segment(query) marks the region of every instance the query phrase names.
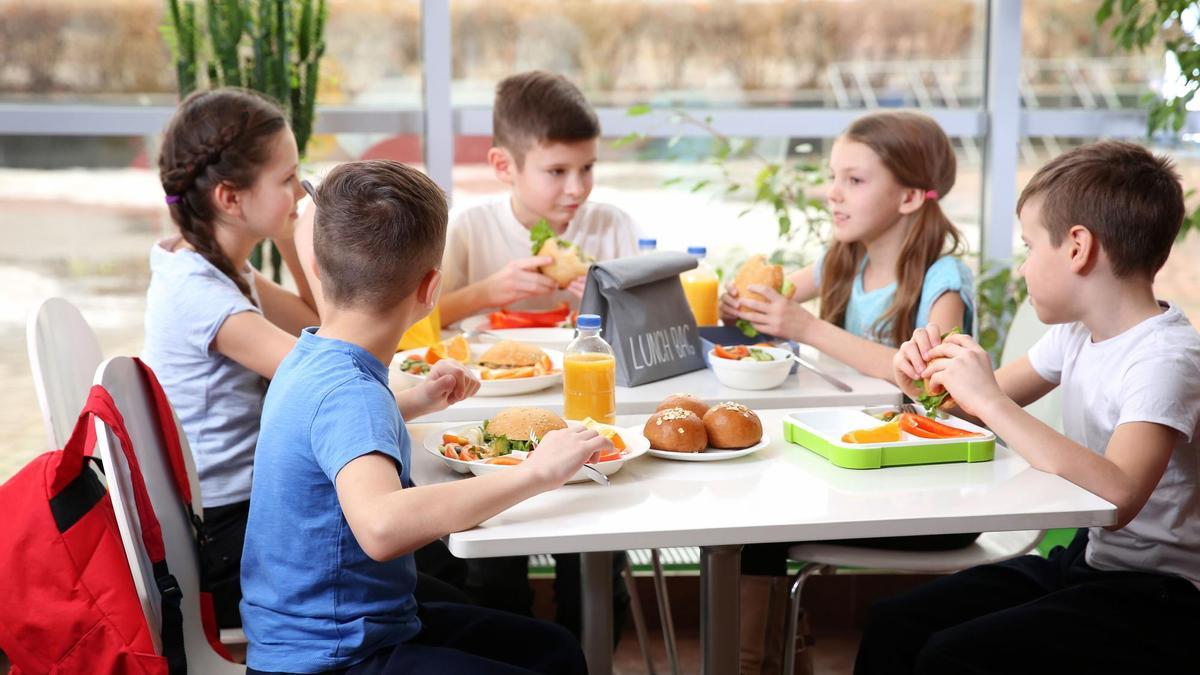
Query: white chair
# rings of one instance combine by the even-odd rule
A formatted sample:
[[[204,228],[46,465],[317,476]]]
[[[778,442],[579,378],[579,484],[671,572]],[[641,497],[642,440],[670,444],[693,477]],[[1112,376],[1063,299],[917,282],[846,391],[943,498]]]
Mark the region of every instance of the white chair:
[[[70,435],[88,394],[95,372],[103,357],[96,336],[77,308],[65,299],[54,297],[43,300],[30,314],[27,323],[27,350],[35,387],[46,431],[49,447],[55,449],[63,447]]]
[[[970,546],[954,550],[932,551],[907,551],[851,546],[818,542],[795,544],[788,549],[788,559],[804,562],[791,584],[785,636],[784,673],[794,673],[797,635],[803,586],[808,578],[817,573],[834,573],[840,567],[884,569],[915,573],[952,573],[978,565],[996,563],[1029,553],[1040,543],[1045,533],[1041,530],[982,533]],[[1006,338],[1001,360],[1002,365],[1023,355],[1049,328],[1040,322],[1027,298],[1018,309]],[[1061,412],[1058,389],[1025,409],[1046,423],[1061,431]]]
[[[190,521],[175,492],[156,423],[156,415],[153,398],[135,362],[127,357],[114,357],[103,362],[95,374],[95,383],[103,385],[111,395],[124,420],[138,460],[155,514],[161,526],[168,565],[182,592],[181,606],[185,647],[189,672],[215,675],[245,673],[246,667],[226,660],[212,649],[204,634],[199,601],[199,559]],[[102,421],[97,420],[95,453],[104,463],[109,490],[122,540],[151,634],[160,650],[161,610],[150,560],[141,542],[140,525],[133,505],[129,469],[116,438]],[[194,462],[176,418],[195,511],[200,512],[199,491]]]

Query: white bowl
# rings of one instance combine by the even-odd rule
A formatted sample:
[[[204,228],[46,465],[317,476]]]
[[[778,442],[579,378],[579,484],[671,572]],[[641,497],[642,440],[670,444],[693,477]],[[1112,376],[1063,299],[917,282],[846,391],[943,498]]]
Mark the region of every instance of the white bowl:
[[[785,349],[770,347],[754,347],[772,355],[776,359],[772,361],[734,360],[715,356],[715,348],[708,353],[709,365],[719,382],[728,387],[745,390],[761,390],[770,389],[780,386],[788,377],[792,364],[790,353]]]
[[[493,343],[505,340],[512,340],[532,344],[544,349],[563,351],[575,336],[575,328],[526,328],[490,329],[490,318],[486,315],[469,317],[462,320],[460,326],[465,331],[488,331],[477,338],[480,342]]]

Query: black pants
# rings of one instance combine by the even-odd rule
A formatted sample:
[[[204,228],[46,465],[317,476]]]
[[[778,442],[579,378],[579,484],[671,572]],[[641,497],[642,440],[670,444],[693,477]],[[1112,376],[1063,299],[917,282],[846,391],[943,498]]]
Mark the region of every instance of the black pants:
[[[422,624],[421,631],[408,642],[380,650],[361,662],[346,669],[329,671],[329,675],[408,675],[428,673],[498,675],[515,675],[537,673],[552,675],[586,675],[587,667],[578,643],[562,628],[550,623],[484,608],[445,603],[419,605],[418,614]],[[249,675],[262,672],[248,669]]]
[[[956,534],[832,540],[825,543],[906,551],[931,551],[952,550],[968,546],[978,538],[979,533]],[[787,572],[787,551],[793,544],[781,542],[777,543],[751,544],[743,547],[741,557],[741,571],[743,575],[760,576],[785,576]]]
[[[526,616],[532,616],[533,593],[528,580],[528,558],[524,556],[474,559],[468,561],[468,577],[466,589],[475,601],[484,606]],[[554,587],[556,604],[555,622],[568,629],[577,639],[581,634],[581,563],[579,554],[556,554]],[[630,597],[620,576],[626,559],[625,552],[614,552],[612,557],[614,646],[619,639],[624,627]]]
[[[217,622],[220,628],[240,627],[242,624],[239,609],[242,594],[240,586],[240,567],[249,507],[249,500],[229,505],[205,508],[203,515],[206,533],[209,541],[202,551],[201,570],[205,575],[212,595]]]
[[[205,529],[210,541],[203,551],[202,569],[206,575],[213,598],[215,614],[219,628],[241,627],[239,605],[242,595],[240,585],[240,565],[250,502],[246,501],[230,505],[206,508],[204,512]],[[415,552],[418,574],[414,595],[418,602],[446,602],[471,604],[470,597],[462,590],[466,576],[466,566],[450,554],[441,541],[437,540]],[[428,565],[432,574],[425,573]]]
[[[906,593],[878,602],[872,609],[859,649],[855,670],[856,675],[887,673],[1144,673],[1167,674],[1200,672],[1200,591],[1184,578],[1149,573],[1098,571],[1085,564],[1087,530],[1081,528],[1068,548],[1056,547],[1047,559],[1031,554],[998,564],[980,566],[938,579]]]

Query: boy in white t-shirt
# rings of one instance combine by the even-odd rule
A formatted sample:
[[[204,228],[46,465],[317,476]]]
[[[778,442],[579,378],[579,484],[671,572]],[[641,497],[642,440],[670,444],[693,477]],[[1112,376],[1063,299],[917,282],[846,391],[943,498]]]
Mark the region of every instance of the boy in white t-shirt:
[[[1028,256],[1022,268],[1038,318],[1055,326],[1022,358],[993,373],[987,354],[969,337],[954,334],[941,341],[938,326],[918,330],[894,360],[896,382],[912,397],[914,380],[924,378],[931,389],[948,391],[962,410],[987,424],[1036,469],[1057,474],[1116,505],[1116,524],[1080,530],[1069,547],[966,570],[875,605],[861,643],[855,673],[1077,672],[1098,673],[1174,673],[1200,670],[1200,462],[1200,336],[1178,308],[1154,298],[1153,278],[1167,259],[1185,213],[1182,189],[1172,163],[1134,144],[1110,141],[1086,145],[1059,156],[1037,172],[1021,195],[1017,208]],[[1057,386],[1063,387],[1063,436],[1021,409]]]
[[[494,140],[486,156],[498,179],[512,188],[510,195],[464,210],[451,222],[443,260],[444,287],[439,305],[443,324],[449,324],[476,313],[507,307],[518,309],[549,309],[566,301],[576,308],[583,292],[585,276],[577,277],[564,289],[537,268],[550,264],[552,258],[533,255],[530,231],[543,219],[558,237],[576,245],[599,261],[636,254],[638,231],[628,214],[611,205],[586,201],[592,189],[600,127],[594,111],[578,89],[564,77],[538,70],[507,77],[498,84],[494,106]]]

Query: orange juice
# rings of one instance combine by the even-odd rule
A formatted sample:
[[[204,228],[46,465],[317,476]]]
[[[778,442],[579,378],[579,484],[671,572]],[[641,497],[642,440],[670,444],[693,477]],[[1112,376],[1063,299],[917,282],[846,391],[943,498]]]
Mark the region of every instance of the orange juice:
[[[431,346],[441,341],[441,327],[439,310],[436,305],[429,315],[413,324],[403,335],[397,347],[397,351]]]
[[[702,270],[698,269],[681,274],[681,282],[688,304],[692,311],[698,326],[714,326],[718,324],[719,314],[719,280],[716,275],[709,270],[709,274],[705,275]]]
[[[582,420],[588,417],[606,424],[613,424],[615,420],[615,375],[616,363],[613,355],[601,353],[569,353],[564,357],[563,368],[564,404],[564,417],[573,420]]]

